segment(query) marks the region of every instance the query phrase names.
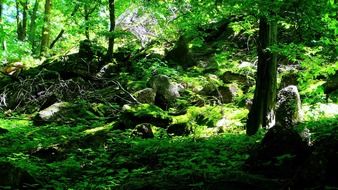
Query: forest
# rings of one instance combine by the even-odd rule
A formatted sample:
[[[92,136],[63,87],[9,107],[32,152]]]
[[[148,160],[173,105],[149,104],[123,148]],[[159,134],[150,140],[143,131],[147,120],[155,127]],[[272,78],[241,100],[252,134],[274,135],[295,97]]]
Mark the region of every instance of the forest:
[[[118,0],[0,0],[0,189],[77,189],[166,190],[192,189],[229,190],[311,190],[338,189],[338,4],[335,0]]]

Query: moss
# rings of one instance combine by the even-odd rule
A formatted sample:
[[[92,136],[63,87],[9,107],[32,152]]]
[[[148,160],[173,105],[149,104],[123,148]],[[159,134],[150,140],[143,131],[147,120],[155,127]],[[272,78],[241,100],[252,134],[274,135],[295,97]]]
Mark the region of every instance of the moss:
[[[141,104],[139,105],[131,106],[127,105],[123,107],[124,111],[121,113],[120,118],[120,122],[117,127],[119,129],[134,128],[137,124],[146,123],[150,123],[158,127],[166,127],[170,124],[172,120],[171,116],[169,116],[167,112],[164,111],[160,108],[154,105],[148,104]]]

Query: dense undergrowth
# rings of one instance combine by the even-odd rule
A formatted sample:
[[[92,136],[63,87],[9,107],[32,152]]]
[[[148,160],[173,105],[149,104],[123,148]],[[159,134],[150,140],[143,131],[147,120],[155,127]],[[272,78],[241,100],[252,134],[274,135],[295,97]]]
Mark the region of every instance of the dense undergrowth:
[[[257,135],[250,137],[246,136],[243,127],[233,127],[221,134],[207,137],[200,134],[193,134],[181,137],[169,137],[159,131],[153,139],[143,139],[131,136],[131,131],[111,130],[115,123],[104,124],[68,126],[48,125],[36,127],[26,117],[14,119],[1,119],[2,128],[9,130],[9,132],[0,136],[0,147],[1,161],[7,161],[25,169],[43,184],[43,189],[155,189],[217,189],[215,184],[229,185],[241,182],[249,186],[243,188],[251,188],[270,189],[274,187],[281,187],[281,184],[273,180],[245,173],[242,167],[250,152],[256,146],[263,136],[264,131],[260,131]],[[323,114],[321,118],[313,118],[300,124],[301,128],[307,127],[312,132],[311,139],[315,141],[320,138],[324,138],[328,135],[337,130],[337,117],[325,118]],[[321,110],[324,115],[325,110]]]
[[[237,2],[193,1],[116,1],[117,22],[116,31],[107,33],[108,26],[106,1],[72,1],[64,0],[55,4],[54,16],[59,15],[61,24],[51,28],[51,34],[56,35],[60,30],[66,33],[44,56],[37,58],[38,44],[33,41],[20,42],[16,39],[15,24],[11,19],[5,18],[6,28],[0,31],[0,40],[7,39],[8,50],[0,52],[0,65],[4,68],[16,69],[15,64],[21,66],[11,74],[3,72],[0,76],[0,189],[92,189],[232,189],[236,190],[255,189],[291,189],[296,178],[293,172],[289,176],[277,177],[249,172],[245,163],[260,144],[268,130],[260,129],[255,136],[245,135],[247,118],[254,94],[258,60],[256,48],[259,43],[259,19],[270,14],[270,6],[279,11],[278,22],[278,45],[266,49],[278,55],[277,90],[293,84],[298,87],[303,111],[303,120],[294,128],[301,134],[306,130],[309,149],[322,139],[335,142],[338,132],[338,106],[336,40],[336,15],[334,2],[311,1],[297,5],[293,2],[281,1],[272,4],[256,1]],[[113,60],[106,60],[107,37],[115,37]],[[55,118],[39,118],[41,112],[56,105]],[[69,14],[71,8],[87,11],[93,5],[93,15]],[[277,165],[296,156],[284,153],[277,158]],[[336,188],[318,180],[321,186],[310,188],[315,189]],[[163,86],[176,92],[167,95],[168,91],[158,93]],[[40,10],[38,27],[42,28],[42,10]],[[5,1],[6,7],[14,6],[14,1]],[[149,93],[142,97],[137,96],[144,90]],[[35,179],[24,179],[27,173]],[[11,10],[4,15],[9,17]],[[53,21],[52,26],[59,22]],[[141,103],[142,98],[147,100]]]

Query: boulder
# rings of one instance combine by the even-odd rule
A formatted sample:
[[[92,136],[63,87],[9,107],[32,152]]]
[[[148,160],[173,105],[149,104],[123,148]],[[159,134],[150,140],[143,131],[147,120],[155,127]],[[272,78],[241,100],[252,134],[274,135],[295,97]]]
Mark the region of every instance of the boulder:
[[[115,63],[107,63],[109,64],[105,64],[99,71],[96,75],[96,77],[101,78],[109,78],[113,76],[113,75],[118,73],[118,67],[117,69],[118,65]]]
[[[176,100],[180,96],[179,92],[183,90],[185,88],[180,84],[179,84],[172,82],[171,81],[169,77],[165,75],[155,75],[150,78],[148,82],[148,86],[152,88],[156,93],[155,100],[155,105],[157,105],[163,109],[168,109],[169,105]]]
[[[173,124],[169,125],[167,129],[167,133],[170,135],[181,136],[188,135],[192,132],[190,128],[189,127],[188,125],[187,127],[187,123],[180,123],[176,124]]]
[[[272,177],[284,177],[291,178],[296,171],[296,170],[304,161],[308,155],[309,149],[306,142],[304,142],[299,134],[292,128],[288,128],[277,124],[273,127],[268,130],[263,139],[256,149],[253,150],[245,165],[248,170],[252,172],[266,175]]]
[[[149,123],[141,123],[143,124],[139,124],[135,126],[135,128],[132,133],[132,136],[137,136],[143,138],[153,138],[154,136],[152,129],[152,125]]]
[[[0,188],[2,187],[5,189],[37,189],[41,187],[38,181],[25,170],[19,167],[15,166],[11,163],[7,162],[0,162]]]
[[[47,123],[51,123],[55,118],[61,110],[69,106],[69,103],[65,102],[57,102],[46,108],[38,112],[38,114],[33,118],[33,122],[35,125],[39,125]]]
[[[31,155],[39,158],[44,159],[49,163],[62,160],[66,158],[66,157],[65,153],[64,155],[61,149],[56,145],[57,146],[53,146],[44,148],[39,148],[30,152]]]
[[[241,94],[240,89],[236,86],[238,85],[230,84],[228,85],[219,87],[218,91],[220,94],[222,98],[222,102],[225,103],[230,103],[234,102],[235,98],[240,94]]]
[[[208,84],[204,86],[202,90],[201,89],[200,94],[207,96],[211,96],[216,97],[223,103],[232,103],[235,99],[239,95],[242,93],[240,88],[235,84],[228,84],[224,86],[218,86],[214,84],[210,83],[208,83]]]
[[[145,123],[149,123],[157,127],[166,128],[171,123],[172,119],[169,115],[160,108],[154,105],[148,104],[142,104],[138,105],[132,105],[134,106],[127,105],[123,106],[123,110],[120,114],[119,118],[119,122],[117,126],[116,125],[116,129],[133,129],[139,124]]]
[[[155,99],[156,93],[152,88],[145,88],[145,89],[135,92],[134,97],[141,103],[153,104],[155,103]]]
[[[99,104],[91,103],[83,101],[77,101],[73,102],[58,102],[38,112],[33,119],[33,123],[38,126],[41,125],[53,123],[64,124],[76,125],[80,123],[86,125],[91,124],[93,120],[97,120],[102,119],[105,117],[111,116],[113,112],[109,107],[103,104]]]
[[[225,71],[220,77],[220,78],[223,82],[227,84],[235,82],[240,85],[243,86],[242,90],[245,91],[246,91],[252,86],[255,84],[255,80],[248,76],[236,73],[229,71]]]
[[[276,110],[276,123],[278,123],[286,127],[291,127],[293,126],[300,121],[301,121],[302,117],[301,102],[299,93],[297,87],[292,85],[281,89],[278,93],[277,97]]]

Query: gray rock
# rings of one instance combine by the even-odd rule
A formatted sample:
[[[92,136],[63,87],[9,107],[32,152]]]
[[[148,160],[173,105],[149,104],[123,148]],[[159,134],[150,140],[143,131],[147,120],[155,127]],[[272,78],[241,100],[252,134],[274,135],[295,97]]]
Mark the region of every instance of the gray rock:
[[[169,125],[167,129],[167,133],[170,135],[179,136],[183,136],[188,135],[193,132],[192,131],[188,125],[186,124],[188,123],[179,123],[177,124],[173,124]]]
[[[276,113],[276,123],[278,123],[283,126],[287,127],[291,127],[293,126],[297,123],[302,120],[302,113],[300,96],[297,87],[292,85],[286,87],[279,91],[277,96]]]
[[[164,111],[160,108],[154,105],[148,104],[140,104],[138,105],[131,105],[133,106],[127,105],[123,106],[122,111],[120,114],[119,118],[119,122],[115,128],[124,130],[125,129],[133,129],[139,124],[145,123],[149,123],[157,127],[166,128],[169,126],[172,121],[172,117],[169,116],[167,112]]]
[[[229,71],[225,71],[220,77],[220,78],[223,82],[227,84],[235,82],[244,87],[242,89],[243,91],[247,91],[250,87],[254,85],[255,83],[254,79],[253,79],[250,77],[249,76],[236,73]]]
[[[132,136],[137,136],[143,138],[153,138],[154,136],[152,129],[152,124],[148,123],[144,123],[136,125],[134,130],[133,131]]]
[[[155,100],[155,104],[162,108],[167,108],[169,104],[175,101],[180,96],[179,92],[183,90],[185,88],[180,84],[179,84],[172,82],[171,81],[169,77],[165,75],[155,75],[149,79],[148,84],[156,93]]]
[[[54,104],[40,111],[39,112],[34,118],[34,120],[33,118],[34,124],[40,124],[47,123],[51,122],[51,121],[55,115],[57,115],[62,109],[67,107],[68,105],[69,107],[69,103],[65,102],[57,102],[59,103],[54,103]]]
[[[228,85],[219,87],[219,89],[218,90],[222,98],[222,102],[225,103],[230,103],[234,102],[235,98],[240,94],[240,89],[236,86],[238,85],[230,84]]]
[[[111,77],[112,75],[117,73],[117,64],[115,63],[109,63],[105,65],[104,65],[96,75],[96,77],[100,78],[104,78]]]
[[[156,93],[152,88],[145,88],[145,89],[135,92],[134,97],[135,95],[135,97],[140,103],[144,103],[153,104],[155,103],[155,99]]]

